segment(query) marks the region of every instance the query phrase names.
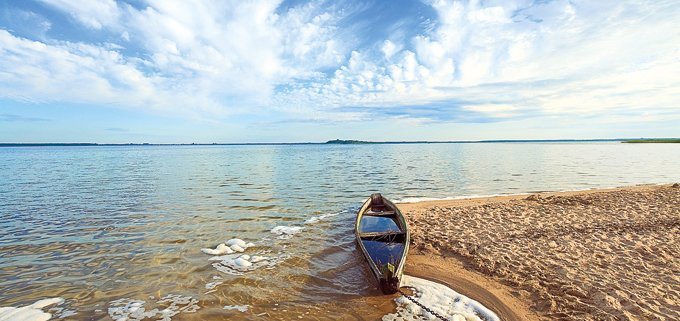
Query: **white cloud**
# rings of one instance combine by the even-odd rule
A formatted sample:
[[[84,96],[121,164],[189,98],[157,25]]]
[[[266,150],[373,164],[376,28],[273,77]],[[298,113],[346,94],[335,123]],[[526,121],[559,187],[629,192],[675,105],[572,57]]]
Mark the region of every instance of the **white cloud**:
[[[531,1],[471,2],[435,0],[429,3],[438,15],[431,27],[418,31],[398,30],[399,38],[389,34],[387,39],[374,39],[349,22],[356,8],[342,8],[340,4],[315,1],[290,8],[280,8],[281,0],[238,1],[176,1],[148,0],[138,7],[112,0],[102,1],[41,0],[95,33],[114,35],[119,44],[106,37],[100,44],[45,40],[29,40],[0,29],[0,97],[33,101],[60,101],[115,105],[207,117],[237,113],[258,113],[261,108],[271,108],[286,118],[353,120],[410,106],[447,103],[454,106],[439,113],[470,112],[497,119],[527,115],[609,114],[614,113],[664,115],[679,108],[680,71],[678,6],[672,1],[565,1],[535,2]],[[412,115],[418,121],[454,118],[432,112],[428,116]]]
[[[389,40],[385,40],[382,47],[381,46],[381,50],[385,56],[385,58],[389,60],[394,54],[400,50],[395,43]]]
[[[116,22],[119,17],[119,9],[115,0],[98,0],[94,1],[82,0],[40,0],[41,2],[62,10],[68,13],[75,19],[89,28],[100,29],[105,25],[109,25]]]
[[[0,56],[5,72],[2,77],[2,96],[37,101],[62,101],[109,104],[195,114],[208,113],[215,114],[244,113],[255,107],[267,106],[275,87],[291,80],[319,77],[318,68],[336,67],[341,63],[351,43],[336,35],[338,28],[335,24],[347,14],[331,11],[338,9],[313,2],[278,13],[279,1],[234,1],[226,2],[204,1],[197,2],[149,0],[141,9],[124,3],[56,0],[44,0],[47,4],[67,14],[86,27],[121,35],[122,43],[89,44],[58,41],[31,41],[2,30]],[[122,53],[125,48],[137,49],[141,54],[127,57]],[[59,91],[65,87],[70,89],[66,92]]]
[[[64,101],[99,104],[109,104],[121,106],[138,106],[143,105],[147,108],[158,110],[170,109],[173,113],[186,114],[194,112],[217,112],[219,104],[200,96],[194,97],[185,92],[159,91],[166,86],[167,80],[161,77],[146,75],[139,70],[136,63],[127,59],[116,51],[90,45],[64,42],[50,45],[16,37],[4,30],[0,30],[0,70],[4,70],[0,74],[0,96],[17,100],[37,102]],[[196,107],[188,110],[176,105],[176,101],[193,103]]]
[[[476,112],[485,114],[491,117],[510,117],[514,116],[518,108],[512,105],[502,104],[476,104],[478,105],[463,106],[463,109]]]
[[[398,109],[403,106],[451,101],[465,101],[460,110],[472,111],[492,117],[506,117],[543,114],[601,114],[637,111],[679,109],[680,65],[678,50],[680,24],[677,19],[678,7],[671,1],[649,2],[625,1],[586,2],[582,1],[557,1],[542,3],[523,1],[506,1],[488,6],[476,1],[432,1],[432,5],[438,15],[438,22],[432,32],[411,37],[412,49],[394,50],[399,46],[389,41],[382,42],[379,53],[355,51],[346,65],[338,69],[327,83],[284,93],[281,101],[293,100],[295,105],[334,107],[343,106],[375,107],[378,114],[385,108]]]

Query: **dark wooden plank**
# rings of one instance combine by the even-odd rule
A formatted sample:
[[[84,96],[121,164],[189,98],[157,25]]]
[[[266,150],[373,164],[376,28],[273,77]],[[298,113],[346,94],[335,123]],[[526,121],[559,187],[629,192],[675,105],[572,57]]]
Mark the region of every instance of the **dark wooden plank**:
[[[372,216],[393,216],[397,213],[394,211],[384,211],[378,212],[368,211],[363,214],[363,215]]]
[[[391,236],[402,235],[406,233],[399,231],[388,231],[384,232],[371,232],[359,233],[360,238],[371,238],[387,236]]]

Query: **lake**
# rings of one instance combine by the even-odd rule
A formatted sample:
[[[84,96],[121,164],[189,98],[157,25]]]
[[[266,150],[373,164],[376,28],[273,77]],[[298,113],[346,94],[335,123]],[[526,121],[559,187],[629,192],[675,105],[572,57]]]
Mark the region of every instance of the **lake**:
[[[82,320],[141,319],[203,320],[207,319],[254,320],[274,319],[349,320],[378,319],[395,308],[391,298],[382,297],[370,281],[370,272],[354,244],[353,228],[355,212],[370,194],[376,191],[393,200],[401,201],[613,187],[638,184],[671,183],[680,179],[680,144],[626,144],[614,142],[476,143],[344,145],[126,146],[58,147],[0,147],[0,306],[23,306],[48,297],[62,297],[67,301],[54,311],[55,319]],[[238,263],[233,255],[214,260],[200,249],[212,248],[234,237],[251,244],[244,252],[254,258],[248,267]]]

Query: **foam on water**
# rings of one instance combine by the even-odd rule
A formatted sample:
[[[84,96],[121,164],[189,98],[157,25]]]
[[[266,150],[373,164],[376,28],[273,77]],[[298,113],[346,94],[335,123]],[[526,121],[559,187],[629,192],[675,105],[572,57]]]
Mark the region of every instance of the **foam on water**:
[[[212,279],[215,280],[215,281],[207,283],[205,286],[205,290],[209,290],[203,294],[208,294],[216,291],[215,288],[223,283],[223,281],[222,277],[218,276],[213,276]]]
[[[336,216],[341,213],[328,213],[324,214],[320,214],[322,215],[312,217],[308,219],[303,223],[305,224],[314,224],[319,222],[329,217],[330,217]]]
[[[231,247],[236,246],[240,247],[244,249],[254,246],[255,245],[251,242],[246,243],[244,240],[237,238],[233,238],[225,242],[226,245]]]
[[[546,193],[561,192],[571,192],[586,191],[596,189],[610,189],[623,187],[627,185],[603,185],[603,186],[580,188],[554,189],[520,193],[485,194],[473,194],[460,196],[435,198],[431,197],[406,197],[393,201],[397,204],[402,203],[414,203],[432,201],[441,201],[456,200],[467,199],[486,198],[504,196],[527,196],[532,194],[548,192]],[[662,185],[665,183],[650,183],[644,185],[657,186]]]
[[[119,299],[111,302],[108,311],[109,316],[116,321],[137,321],[145,319],[152,319],[166,321],[170,321],[173,316],[182,313],[191,313],[196,312],[199,308],[197,299],[185,296],[169,294],[156,302],[157,307],[148,311],[144,306],[146,303],[145,301],[126,298]]]
[[[210,282],[205,285],[205,288],[208,290],[212,290],[214,289],[219,285],[223,283],[223,281],[217,281],[213,282]]]
[[[435,198],[431,197],[407,197],[400,199],[395,200],[394,203],[398,204],[405,203],[414,203],[432,201],[444,201],[455,200],[468,199],[483,198],[503,196],[514,196],[529,195],[532,193],[512,193],[510,194],[498,194],[476,195],[470,195],[450,197]]]
[[[249,307],[249,305],[228,305],[223,307],[224,310],[236,310],[242,312],[247,312]]]
[[[62,304],[65,300],[62,298],[49,298],[37,301],[30,305],[22,307],[0,307],[0,321],[44,321],[48,320],[52,317],[51,313],[44,312],[42,309],[48,306]]]
[[[233,238],[224,243],[222,243],[216,246],[215,249],[205,248],[201,249],[202,252],[211,255],[217,255],[230,254],[236,252],[243,253],[247,248],[255,246],[253,243],[247,243],[241,239]]]
[[[77,314],[76,310],[67,309],[63,307],[62,307],[54,306],[56,307],[51,307],[47,312],[52,313],[55,318],[63,319]]]
[[[270,230],[271,233],[279,235],[278,239],[288,239],[292,238],[293,235],[298,233],[300,232],[305,228],[298,226],[276,226]]]
[[[409,287],[415,291],[414,298],[419,302],[428,307],[437,313],[446,317],[453,321],[500,321],[497,315],[482,305],[478,302],[460,294],[444,285],[434,282],[406,275],[404,275],[402,281],[402,286]],[[403,296],[401,296],[394,300],[397,304],[397,312],[385,315],[381,320],[385,321],[408,320],[422,320],[424,316],[425,319],[433,320],[437,318]]]
[[[223,243],[218,245],[215,249],[205,248],[201,249],[202,252],[211,255],[215,255],[230,254],[234,252],[234,250],[228,246]]]
[[[220,244],[214,249],[200,249],[204,253],[214,255],[208,261],[220,261],[211,265],[220,272],[232,275],[242,275],[246,272],[252,271],[261,268],[272,268],[279,263],[290,256],[281,253],[277,256],[263,256],[268,252],[260,251],[257,255],[241,254],[249,248],[254,247],[254,243],[245,241],[238,238],[232,238],[224,243]],[[206,285],[207,293],[214,292],[215,287],[221,284],[221,282],[211,282]],[[293,234],[285,234],[283,231],[294,234],[295,228],[287,229],[281,226],[281,233],[287,235]],[[303,228],[298,228],[298,232]]]
[[[252,264],[249,260],[248,262],[249,257],[246,256],[248,255],[244,255],[240,257],[239,257],[232,261],[236,264],[236,265],[243,268],[247,268],[252,266]]]
[[[252,256],[245,254],[229,254],[227,255],[211,257],[209,260],[218,262],[212,264],[214,268],[223,273],[234,275],[242,275],[246,272],[253,271],[262,268],[270,269],[290,256],[283,254],[274,257],[256,255]]]

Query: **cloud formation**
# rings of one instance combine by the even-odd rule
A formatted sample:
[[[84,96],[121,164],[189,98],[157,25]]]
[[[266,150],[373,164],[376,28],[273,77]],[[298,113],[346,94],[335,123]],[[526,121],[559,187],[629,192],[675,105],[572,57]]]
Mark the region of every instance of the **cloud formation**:
[[[42,37],[0,25],[0,98],[31,102],[64,102],[111,106],[202,118],[227,118],[233,115],[274,115],[281,119],[346,121],[389,117],[422,121],[493,121],[549,115],[617,115],[623,119],[640,119],[638,115],[679,117],[680,60],[678,6],[672,1],[490,1],[430,1],[422,4],[422,13],[394,10],[382,33],[367,27],[366,17],[378,15],[377,9],[364,3],[313,1],[293,4],[279,1],[172,1],[150,0],[139,2],[108,1],[40,0],[43,7],[21,11],[42,22]],[[76,36],[61,37],[49,29],[58,22]],[[418,19],[417,29],[403,21]]]
[[[397,109],[404,105],[440,103],[450,101],[453,106],[464,100],[460,110],[474,111],[492,118],[504,118],[522,115],[579,113],[583,114],[616,113],[622,110],[646,110],[654,113],[669,109],[678,109],[679,98],[676,89],[680,85],[678,53],[679,33],[670,31],[679,26],[671,13],[679,11],[671,2],[599,3],[557,1],[549,2],[504,2],[497,6],[483,6],[480,2],[434,1],[432,5],[438,18],[431,33],[413,36],[397,51],[392,41],[385,41],[378,53],[353,51],[346,65],[340,67],[326,83],[312,87],[304,85],[290,93],[284,93],[283,99],[296,99],[299,105],[356,106],[374,106],[378,115],[383,108]],[[443,119],[448,115],[432,115]]]
[[[52,39],[45,41],[24,38],[6,30],[0,30],[0,67],[7,72],[0,74],[0,96],[11,99],[39,102],[60,101],[117,105],[132,108],[145,108],[176,113],[219,115],[242,112],[267,106],[276,86],[294,79],[318,77],[319,69],[341,64],[347,42],[336,36],[337,23],[344,15],[340,12],[329,13],[311,4],[291,8],[278,14],[279,1],[221,2],[150,1],[138,9],[127,3],[56,0],[43,0],[45,4],[65,14],[82,27],[91,29],[105,41],[94,43],[67,41]]]

